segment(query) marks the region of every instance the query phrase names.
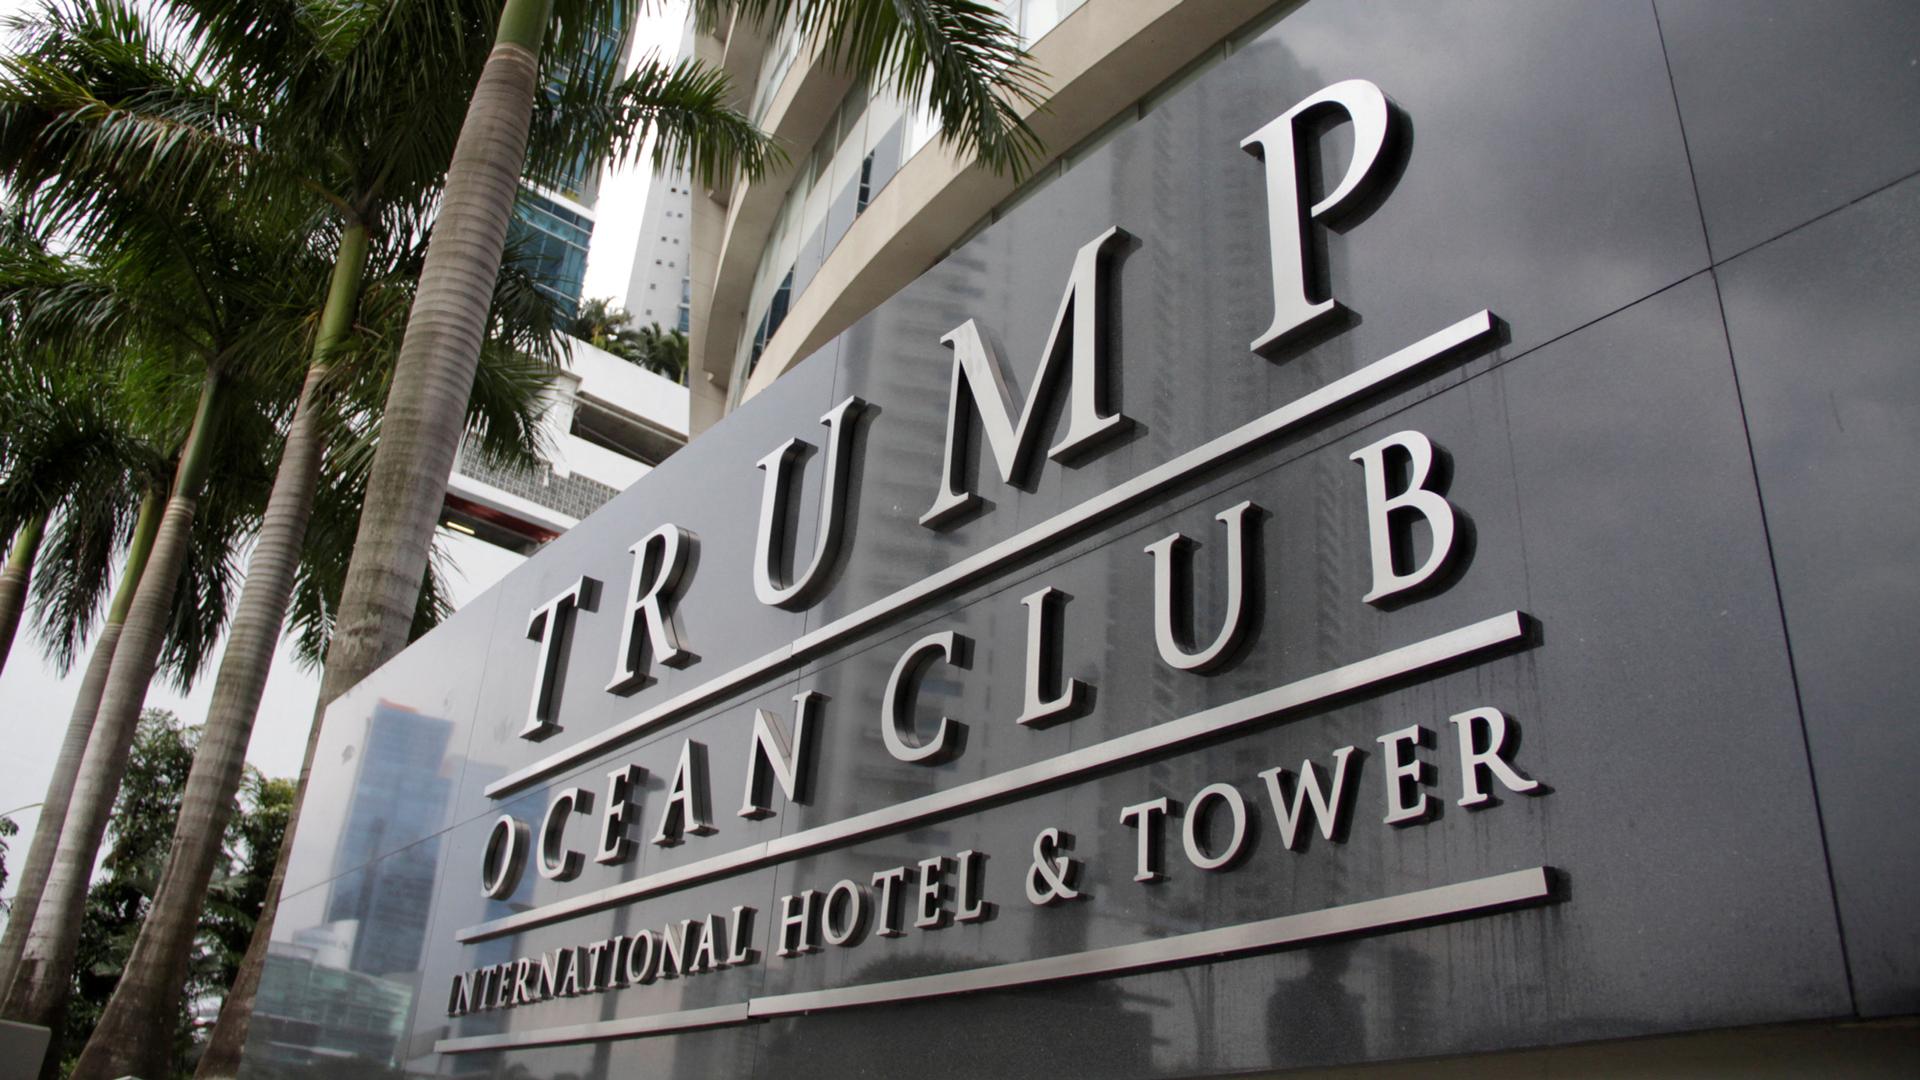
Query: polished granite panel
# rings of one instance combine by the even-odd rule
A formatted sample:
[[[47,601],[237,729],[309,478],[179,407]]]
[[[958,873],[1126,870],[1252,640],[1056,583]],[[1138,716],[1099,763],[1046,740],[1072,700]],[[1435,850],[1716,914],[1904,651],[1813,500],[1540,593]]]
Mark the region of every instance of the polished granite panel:
[[[286,891],[298,892],[439,832],[458,820],[455,804],[476,711],[481,705],[480,684],[488,642],[495,636],[499,594],[491,590],[454,613],[445,623],[340,697],[329,708],[320,733],[294,853],[287,872]]]
[[[1656,5],[1714,258],[1724,260],[1920,169],[1920,21],[1920,7],[1907,0],[1757,0],[1733,4],[1707,0],[1657,0]]]
[[[421,998],[434,999],[441,991],[424,981],[419,967],[438,930],[430,919],[445,863],[445,838],[434,836],[301,892],[289,892],[281,901],[248,1032],[248,1046],[241,1074],[247,1080],[343,1080],[404,1075],[406,1036]]]
[[[1920,731],[1908,720],[1920,691],[1920,582],[1912,563],[1920,542],[1920,513],[1908,497],[1920,442],[1914,407],[1920,386],[1914,343],[1920,330],[1920,179],[1911,179],[1742,257],[1717,270],[1765,503],[1858,1006],[1867,1015],[1920,1012],[1920,831],[1920,795],[1909,775],[1920,754]]]
[[[1306,4],[1087,155],[844,335],[835,398],[857,394],[878,407],[867,427],[859,517],[849,562],[864,568],[809,612],[810,627],[846,613],[1486,308],[1507,321],[1509,356],[1540,345],[1706,267],[1706,254],[1652,12],[1624,5],[1412,5],[1389,21],[1347,4]],[[1077,250],[1114,225],[1135,237],[1112,261],[1109,403],[1136,423],[1085,461],[1040,463],[1020,485],[1006,486],[984,450],[972,456],[985,509],[938,532],[917,523],[937,493],[952,355],[940,339],[972,317],[1005,363],[1017,402],[1029,392]],[[1402,110],[1412,133],[1403,171],[1375,212],[1339,232],[1324,231],[1331,293],[1355,314],[1345,331],[1312,346],[1263,358],[1247,346],[1268,324],[1271,293],[1262,167],[1239,142],[1309,93],[1359,73],[1373,79]],[[1346,131],[1337,127],[1325,140],[1329,171],[1347,160]],[[1040,438],[1050,447],[1063,429],[1045,415]]]
[[[782,895],[965,849],[985,850],[992,920],[768,962],[767,992],[812,990],[1094,949],[1402,893],[1542,864],[1561,872],[1565,896],[1547,907],[1155,975],[770,1022],[769,1043],[806,1075],[829,1075],[829,1049],[853,1044],[878,1075],[928,1067],[936,1075],[1040,1075],[1061,1068],[1123,1077],[1393,1058],[1845,1014],[1848,999],[1785,652],[1712,282],[1702,275],[1594,326],[1088,555],[986,596],[934,623],[997,643],[994,664],[942,676],[922,692],[920,731],[944,714],[969,724],[966,752],[936,767],[896,763],[879,747],[877,690],[911,633],[820,672],[815,684],[868,721],[822,746],[833,773],[858,777],[789,812],[792,832],[1131,733],[1516,608],[1540,620],[1537,646],[1256,727],[1246,734],[993,808],[795,860],[777,871]],[[1473,558],[1443,593],[1390,611],[1366,606],[1365,522],[1352,450],[1409,427],[1427,433],[1453,456],[1452,498],[1474,521]],[[1261,530],[1261,616],[1240,660],[1213,676],[1178,672],[1155,659],[1146,543],[1177,530],[1212,544],[1212,512],[1244,497],[1275,509]],[[1163,795],[1183,804],[1209,782],[1235,784],[1253,817],[1249,855],[1234,868],[1209,874],[1187,865],[1175,834],[1162,838],[1167,882],[1135,883],[1136,833],[1119,822],[1120,808]],[[1071,594],[1061,670],[1095,684],[1089,714],[1035,733],[1018,727],[1022,595],[1044,582]],[[1297,853],[1280,845],[1260,771],[1331,760],[1338,747],[1357,747],[1351,828],[1336,844],[1314,835]],[[1551,791],[1466,811],[1450,715],[1484,705],[1503,709],[1519,733],[1515,764]],[[1384,732],[1424,726],[1435,816],[1403,830],[1385,827]],[[1037,910],[1022,894],[1035,833],[1052,825],[1072,833],[1088,900]],[[1194,619],[1209,629],[1220,611],[1217,581]],[[1203,549],[1195,578],[1217,579]],[[1646,978],[1666,969],[1689,971],[1683,981]]]
[[[1902,894],[1832,847],[1843,899],[1837,926],[1806,741],[1823,771],[1884,784],[1906,745],[1839,747],[1803,669],[1804,733],[1787,649],[1813,634],[1851,641],[1802,609],[1826,579],[1779,552],[1786,632],[1761,510],[1788,519],[1765,440],[1809,422],[1803,389],[1785,382],[1775,405],[1736,382],[1654,10],[1646,5],[1432,3],[1377,16],[1322,0],[1302,6],[1169,94],[901,293],[489,592],[491,631],[456,622],[385,667],[328,729],[329,753],[381,751],[383,782],[322,760],[327,840],[303,839],[286,938],[350,973],[404,984],[410,1009],[390,1052],[410,1073],[546,1077],[657,1075],[1173,1076],[1381,1060],[1853,1014],[1840,930],[1893,953],[1890,980],[1910,989],[1913,942],[1896,920]],[[436,1056],[436,1040],[625,1019],[1097,949],[1406,894],[1534,866],[1552,866],[1558,887],[1547,904],[1144,974],[583,1045]],[[1108,278],[1110,400],[1136,424],[1086,460],[1047,462],[1012,486],[976,461],[983,510],[940,531],[917,524],[937,489],[952,357],[939,338],[973,317],[1025,394],[1079,246],[1116,223],[1133,233]],[[1325,239],[1329,283],[1355,317],[1325,338],[1270,357],[1247,351],[1267,317],[1266,224],[1258,166],[1238,141],[1321,85],[1358,75],[1376,80],[1412,123],[1405,169],[1376,210]],[[961,814],[863,833],[714,879],[474,945],[456,941],[459,929],[762,845],[791,844],[848,819],[1156,729],[1512,610],[1534,619],[1525,643],[1266,718],[1218,738],[1001,796]],[[1502,320],[1494,339],[1334,408],[1297,429],[842,637],[831,646],[495,801],[485,785],[762,656],[1485,308]],[[753,963],[652,985],[448,1018],[445,997],[455,972],[735,908],[755,908]],[[982,851],[992,919],[782,958],[776,945],[782,897],[966,849]],[[847,539],[825,600],[795,613],[759,604],[750,575],[764,458],[791,437],[810,442],[789,533],[803,558],[816,534],[827,409],[856,393],[871,405],[853,446]],[[1432,436],[1463,532],[1455,562],[1432,590],[1372,606],[1360,449],[1407,429]],[[538,824],[554,792],[580,786],[602,800],[608,771],[631,762],[644,770],[634,857],[555,883],[532,871],[500,902],[480,895],[479,856],[496,815]],[[1225,536],[1214,515],[1244,499],[1256,503],[1249,633],[1228,664],[1206,675],[1172,669],[1155,650],[1151,544],[1177,531],[1195,541],[1193,634],[1206,637],[1224,615]],[[697,532],[701,550],[678,612],[697,662],[627,696],[607,693],[634,541],[667,520]],[[1175,831],[1162,838],[1167,881],[1133,881],[1137,838],[1119,808],[1162,794],[1184,805],[1209,783],[1231,783],[1250,813],[1246,856],[1216,873],[1190,866]],[[1756,363],[1783,380],[1817,316],[1780,302],[1764,250],[1721,275],[1742,379]],[[738,815],[756,709],[792,727],[797,691],[822,694],[799,798],[763,820]],[[909,645],[948,630],[973,642],[965,665],[932,664],[912,689],[913,739],[949,716],[966,734],[948,761],[904,764],[884,748],[882,690]],[[585,574],[601,582],[598,607],[578,615],[560,695],[562,729],[537,745],[522,739],[537,655],[527,615]],[[1353,746],[1348,826],[1284,848],[1261,771],[1327,762]],[[1080,716],[1022,727],[1028,595],[1046,585],[1064,594],[1059,671],[1091,687]],[[1484,706],[1510,717],[1514,765],[1546,787],[1467,810],[1452,715]],[[1912,328],[1884,319],[1910,275],[1894,239],[1914,217],[1910,199],[1889,211],[1864,273],[1863,339],[1881,344]],[[704,753],[714,831],[668,847],[647,843],[687,746]],[[1036,832],[1069,830],[1087,898],[1041,909],[1023,895]],[[1385,733],[1418,726],[1428,817],[1388,825]],[[349,822],[356,801],[391,811],[435,792],[444,801],[396,840]],[[443,750],[417,722],[383,743],[375,703],[387,698],[456,725]],[[1800,493],[1807,521],[1849,520],[1849,486]],[[1866,797],[1840,809],[1860,853],[1883,833]],[[567,828],[569,845],[591,847],[599,805]],[[1742,422],[1742,388],[1755,415],[1760,491]],[[1062,431],[1058,401],[1038,419],[1044,448]],[[1792,256],[1830,267],[1842,257],[1816,245]],[[1348,135],[1325,136],[1326,161],[1344,162]],[[339,942],[386,940],[377,958]],[[1201,842],[1224,842],[1218,813]]]
[[[916,630],[885,639],[791,684],[617,755],[647,769],[641,838],[685,738],[712,749],[715,833],[559,884],[531,873],[504,903],[481,899],[476,877],[487,820],[458,826],[432,852],[442,878],[430,910],[393,904],[382,917],[433,926],[418,944],[419,995],[441,994],[455,971],[747,905],[755,907],[756,964],[628,990],[446,1020],[439,1005],[416,1010],[403,1055],[428,1072],[436,1039],[654,1014],[1099,948],[1414,891],[1542,864],[1557,869],[1563,892],[1547,906],[1160,973],[590,1046],[461,1055],[459,1069],[615,1076],[634,1068],[677,1075],[870,1072],[1035,1076],[1076,1063],[1104,1075],[1144,1076],[1401,1057],[1845,1014],[1847,998],[1765,548],[1711,281],[1700,275],[1609,319],[1043,572],[962,598],[935,621],[986,643],[976,666],[923,679],[915,716],[923,731],[941,714],[969,724],[963,752],[937,767],[896,763],[880,746],[878,688]],[[1512,609],[1535,616],[1540,632],[1529,647],[1253,726],[1243,733],[1035,795],[474,946],[452,940],[459,927],[903,800],[1154,726]],[[1427,433],[1451,458],[1448,496],[1473,523],[1474,549],[1442,592],[1386,611],[1366,605],[1365,518],[1353,450],[1409,428]],[[963,849],[983,850],[991,920],[782,958],[773,940],[780,896]],[[1245,497],[1272,511],[1259,526],[1256,627],[1239,656],[1214,676],[1172,671],[1155,658],[1145,544],[1177,529],[1200,540],[1195,626],[1211,627],[1222,612],[1213,511]],[[1117,821],[1120,807],[1164,794],[1183,804],[1211,782],[1233,783],[1251,812],[1248,854],[1230,869],[1206,873],[1186,864],[1172,832],[1161,836],[1166,882],[1135,883],[1136,835]],[[788,718],[795,686],[826,694],[807,801],[756,824],[735,817],[747,709],[761,706]],[[1044,583],[1071,593],[1060,669],[1095,686],[1087,714],[1034,732],[1017,726],[1025,593]],[[1348,826],[1331,844],[1315,834],[1295,852],[1280,846],[1260,771],[1330,760],[1340,746],[1357,747]],[[1467,812],[1448,715],[1484,705],[1503,709],[1519,731],[1513,764],[1549,790]],[[1420,724],[1433,814],[1419,825],[1386,827],[1383,733]],[[1022,895],[1034,833],[1050,824],[1072,833],[1086,899],[1041,910]],[[303,919],[317,934],[362,910],[330,896],[366,894],[350,873]],[[499,809],[535,823],[549,792],[534,789]],[[1660,969],[1687,969],[1687,980],[1648,979]],[[1204,843],[1225,841],[1218,813]]]

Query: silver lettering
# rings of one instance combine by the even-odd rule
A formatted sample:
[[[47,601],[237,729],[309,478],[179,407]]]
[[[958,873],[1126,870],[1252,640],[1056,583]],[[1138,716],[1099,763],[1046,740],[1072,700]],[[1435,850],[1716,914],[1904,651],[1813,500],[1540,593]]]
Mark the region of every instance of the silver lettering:
[[[1185,635],[1181,615],[1193,609],[1197,598],[1191,583],[1191,541],[1177,532],[1146,547],[1154,563],[1155,640],[1162,661],[1177,669],[1200,672],[1216,669],[1231,659],[1249,627],[1247,591],[1254,546],[1247,540],[1251,527],[1250,514],[1259,511],[1250,501],[1243,501],[1215,515],[1227,530],[1227,563],[1226,608],[1222,627],[1211,643],[1197,651],[1189,651],[1182,642]]]
[[[706,919],[699,922],[700,932],[697,945],[692,955],[687,969],[690,974],[714,970],[719,961],[718,942],[725,941],[723,918],[717,914],[710,914]],[[720,929],[716,932],[716,923],[720,923]]]
[[[954,917],[956,923],[964,923],[982,921],[991,917],[992,907],[984,899],[984,869],[985,853],[973,850],[963,850],[955,856],[958,869],[955,887],[956,910]]]
[[[555,992],[557,996],[567,997],[576,996],[581,992],[580,979],[580,947],[561,950],[559,958],[560,976],[556,983]]]
[[[1241,148],[1263,161],[1267,202],[1273,314],[1269,328],[1249,345],[1253,351],[1267,353],[1334,315],[1341,307],[1331,296],[1317,300],[1309,295],[1308,271],[1312,261],[1309,228],[1315,220],[1337,221],[1342,210],[1360,204],[1381,179],[1375,171],[1395,122],[1388,100],[1374,83],[1357,79],[1334,84],[1306,98],[1244,139]],[[1308,208],[1301,184],[1299,153],[1317,118],[1336,111],[1345,114],[1354,127],[1354,154],[1338,187]]]
[[[750,945],[752,920],[756,909],[742,905],[732,908],[731,938],[725,963],[729,965],[737,965],[752,962],[754,953]]]
[[[1538,782],[1521,774],[1505,759],[1509,721],[1499,709],[1489,707],[1471,710],[1451,716],[1448,721],[1456,726],[1460,751],[1463,795],[1458,801],[1458,806],[1470,808],[1490,805],[1494,797],[1481,787],[1480,772],[1484,768],[1508,790],[1517,793],[1531,793],[1541,788]],[[1475,749],[1475,724],[1484,724],[1487,730],[1485,749]]]
[[[506,899],[514,892],[523,873],[529,845],[529,826],[508,815],[502,815],[492,826],[482,859],[482,893],[488,899]]]
[[[633,563],[614,676],[606,688],[610,693],[629,694],[653,681],[648,673],[650,661],[681,669],[699,659],[684,647],[674,611],[690,559],[697,551],[698,539],[692,532],[668,523],[630,547]]]
[[[623,967],[628,981],[631,985],[646,985],[656,978],[657,949],[655,935],[649,930],[640,930],[629,942]]]
[[[921,671],[932,662],[935,654],[948,663],[961,668],[969,667],[970,639],[952,630],[926,636],[910,646],[893,668],[883,695],[882,710],[882,736],[887,749],[899,761],[931,765],[945,760],[958,750],[958,741],[965,725],[942,716],[932,737],[922,742],[913,741],[913,695],[910,691],[917,683]]]
[[[519,734],[521,738],[534,741],[543,740],[561,729],[557,721],[559,699],[567,665],[572,626],[575,610],[596,611],[599,583],[596,579],[583,576],[572,585],[531,612],[527,637],[538,644],[539,652],[534,683],[526,722]]]
[[[945,898],[945,883],[943,879],[946,861],[945,856],[936,856],[919,862],[919,883],[916,893],[916,911],[915,928],[924,930],[937,929],[945,925],[948,913],[942,906]]]
[[[1284,847],[1297,851],[1307,838],[1298,830],[1306,804],[1311,801],[1321,834],[1326,840],[1333,840],[1339,825],[1348,764],[1355,747],[1347,746],[1334,751],[1333,779],[1330,791],[1322,792],[1319,767],[1309,759],[1302,762],[1292,798],[1286,795],[1283,782],[1287,774],[1283,768],[1275,767],[1258,774],[1265,783]]]
[[[579,851],[564,848],[564,832],[571,815],[590,813],[593,793],[583,788],[571,788],[557,793],[549,804],[541,826],[536,863],[541,876],[549,880],[568,881],[578,877],[585,858]]]
[[[453,976],[448,1005],[446,1014],[450,1017],[460,1016],[473,1010],[474,1004],[474,995],[477,972],[467,972]]]
[[[879,924],[877,932],[881,937],[899,937],[903,933],[895,919],[896,908],[895,897],[895,887],[904,881],[907,871],[905,867],[895,867],[874,874],[871,880],[873,885],[880,890],[877,905]]]
[[[816,951],[818,947],[813,943],[814,907],[818,893],[814,889],[782,897],[778,936],[779,946],[776,954],[785,957]]]
[[[1065,434],[1047,453],[1056,461],[1078,455],[1124,431],[1129,422],[1121,413],[1103,411],[1105,380],[1105,308],[1100,279],[1112,254],[1129,236],[1117,227],[1108,229],[1079,250],[1030,389],[1016,419],[1004,367],[974,320],[969,319],[941,339],[954,353],[947,428],[940,494],[919,521],[930,528],[946,524],[979,505],[979,495],[967,489],[965,478],[969,423],[965,406],[968,400],[1003,481],[1012,484],[1023,472],[1037,444],[1035,418],[1063,373],[1070,381]],[[1065,373],[1059,361],[1061,352],[1068,353]]]
[[[1077,716],[1087,708],[1089,688],[1081,680],[1065,676],[1061,670],[1062,628],[1061,612],[1069,598],[1066,593],[1050,586],[1022,598],[1021,603],[1028,608],[1024,710],[1017,719],[1019,724],[1038,726]],[[1051,697],[1047,696],[1049,687],[1060,687]]]
[[[756,709],[748,757],[746,792],[738,816],[751,820],[773,815],[770,805],[772,784],[776,781],[789,803],[805,802],[805,764],[809,747],[809,735],[822,695],[814,691],[804,691],[795,695],[795,718],[792,738],[788,739],[774,714]]]
[[[659,978],[673,978],[687,972],[686,962],[689,952],[687,944],[693,920],[680,920],[677,930],[671,925],[663,928],[660,940]]]
[[[1243,850],[1247,834],[1247,817],[1244,799],[1233,785],[1218,782],[1204,788],[1193,796],[1183,820],[1183,845],[1188,859],[1198,869],[1213,871],[1224,869],[1234,862]],[[1215,853],[1207,852],[1202,842],[1209,810],[1215,802],[1226,808],[1232,823],[1227,842]]]
[[[705,748],[703,744],[687,739],[664,804],[660,824],[651,843],[667,848],[681,843],[687,833],[704,836],[716,832],[711,819]]]
[[[1363,600],[1376,604],[1427,582],[1439,572],[1453,554],[1456,526],[1453,507],[1445,498],[1425,487],[1432,478],[1435,450],[1428,436],[1410,429],[1391,435],[1350,455],[1350,459],[1362,463],[1365,477],[1373,587]],[[1395,550],[1398,546],[1391,515],[1407,509],[1425,518],[1431,532],[1431,549],[1424,563],[1408,574],[1397,572]],[[1409,477],[1405,491],[1389,496],[1386,454],[1391,449],[1405,451],[1409,461]]]
[[[1172,810],[1171,801],[1163,796],[1155,799],[1125,807],[1120,812],[1120,822],[1137,830],[1137,849],[1136,872],[1133,878],[1136,882],[1151,883],[1164,879],[1159,856],[1159,824]]]
[[[606,805],[602,813],[602,826],[595,861],[602,864],[616,864],[626,862],[631,856],[636,847],[627,834],[629,823],[634,818],[635,801],[645,771],[637,764],[629,764],[607,773]]]
[[[857,396],[847,398],[821,418],[830,431],[822,494],[821,514],[813,552],[807,567],[787,579],[780,570],[782,558],[797,558],[797,552],[787,552],[794,542],[788,531],[794,516],[790,502],[793,481],[789,477],[794,462],[812,447],[799,439],[790,439],[756,464],[765,473],[754,560],[755,596],[765,605],[794,609],[802,608],[819,592],[834,561],[842,537],[853,429],[867,404]]]
[[[827,945],[846,946],[857,943],[865,927],[868,915],[869,897],[866,889],[852,880],[840,880],[827,892],[821,911],[821,934]]]
[[[1417,724],[1380,736],[1377,740],[1383,748],[1387,780],[1386,789],[1387,813],[1382,822],[1391,825],[1412,824],[1425,819],[1429,810],[1428,796],[1418,788],[1425,782],[1425,764],[1413,752],[1426,741],[1426,731]],[[1407,796],[1410,785],[1416,793],[1410,801]]]

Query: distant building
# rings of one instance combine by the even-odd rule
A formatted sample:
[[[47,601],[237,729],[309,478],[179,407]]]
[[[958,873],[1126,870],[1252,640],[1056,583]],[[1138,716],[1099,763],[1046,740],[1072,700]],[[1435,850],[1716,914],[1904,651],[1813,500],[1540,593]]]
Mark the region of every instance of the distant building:
[[[624,305],[638,327],[656,323],[665,330],[691,331],[690,222],[692,183],[685,170],[679,169],[655,175],[649,189],[630,283]]]
[[[684,168],[656,173],[648,189],[625,306],[638,327],[656,323],[664,329],[691,333],[691,243],[692,179]],[[692,20],[687,21],[673,63],[693,58],[695,42]]]

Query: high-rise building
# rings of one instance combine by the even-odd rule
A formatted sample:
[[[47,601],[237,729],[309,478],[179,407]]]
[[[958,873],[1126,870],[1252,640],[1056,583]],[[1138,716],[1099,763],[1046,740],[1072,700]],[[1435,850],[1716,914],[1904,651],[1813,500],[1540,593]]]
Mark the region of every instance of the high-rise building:
[[[542,267],[540,290],[551,298],[569,317],[576,313],[581,302],[588,249],[593,233],[601,175],[599,161],[585,156],[553,187],[524,181],[510,240],[523,245]],[[624,18],[621,36],[596,39],[586,60],[596,64],[623,64],[633,38],[632,27],[636,12]]]
[[[654,174],[648,190],[625,307],[640,327],[656,323],[664,330],[691,331],[691,221],[693,181],[686,170],[677,168]],[[694,46],[693,26],[689,20],[674,61],[692,58]]]

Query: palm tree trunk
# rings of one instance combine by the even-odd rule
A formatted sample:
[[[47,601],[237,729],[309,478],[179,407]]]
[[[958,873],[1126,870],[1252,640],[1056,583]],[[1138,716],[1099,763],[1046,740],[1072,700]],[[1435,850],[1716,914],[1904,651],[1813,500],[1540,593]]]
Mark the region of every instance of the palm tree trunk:
[[[47,516],[43,513],[22,524],[16,535],[4,568],[0,573],[0,672],[4,669],[19,623],[30,579],[33,563],[39,547]]]
[[[327,658],[320,701],[327,703],[394,655],[406,642],[464,421],[504,243],[517,193],[537,80],[537,53],[546,18],[547,0],[507,0],[493,51],[483,70],[459,138],[384,412],[354,549]]]
[[[329,356],[350,331],[367,259],[368,241],[366,226],[356,223],[344,231],[315,343],[313,359],[294,412],[217,678],[202,737],[196,750],[162,880],[119,981],[71,1075],[73,1079],[172,1075],[173,1034],[208,885],[223,849],[225,831],[244,772],[246,750],[285,617],[314,500],[323,449],[322,408],[317,401]]]
[[[143,574],[114,653],[95,726],[84,755],[43,895],[1,1014],[8,1019],[48,1027],[55,1032],[56,1046],[63,1022],[90,877],[106,825],[128,758],[138,717],[162,647],[178,581],[190,542],[191,526],[212,455],[212,420],[225,380],[210,371],[178,465],[173,488],[157,532],[147,572]],[[50,1055],[41,1075],[47,1080],[58,1076],[58,1054]]]
[[[465,415],[524,159],[550,0],[506,0],[492,51],[481,73],[456,148],[386,406],[294,805],[260,918],[195,1077],[226,1078],[236,1077],[326,705],[400,650],[406,642]]]
[[[107,679],[122,626],[146,565],[160,521],[162,502],[157,493],[149,493],[142,501],[127,557],[102,632],[94,645],[44,799],[3,937],[0,937],[0,1000],[4,999],[22,953],[26,937],[36,915]]]

